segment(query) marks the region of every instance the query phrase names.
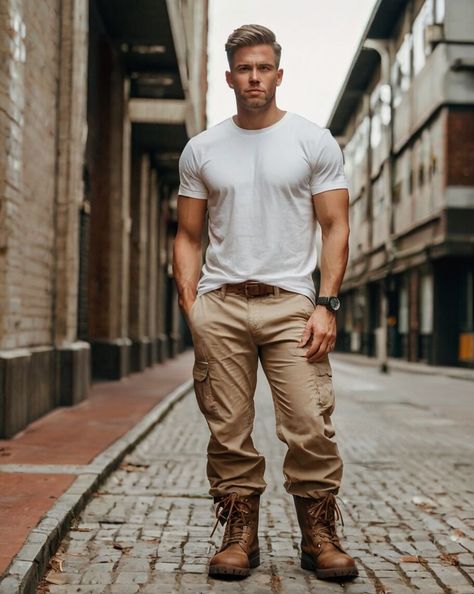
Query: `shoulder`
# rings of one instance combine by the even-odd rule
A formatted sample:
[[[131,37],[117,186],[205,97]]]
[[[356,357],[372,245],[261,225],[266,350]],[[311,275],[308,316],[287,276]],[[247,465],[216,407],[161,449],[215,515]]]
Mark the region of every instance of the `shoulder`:
[[[191,149],[194,153],[198,154],[205,150],[210,146],[227,135],[230,127],[230,118],[228,118],[214,125],[191,138],[186,145],[185,149]]]
[[[329,129],[318,124],[298,114],[293,114],[292,123],[293,130],[295,130],[299,140],[302,144],[307,155],[309,155],[311,161],[314,162],[329,155],[336,156],[341,152],[339,145]]]
[[[188,141],[180,155],[179,164],[181,170],[187,168],[198,172],[209,157],[211,149],[215,151],[215,147],[219,145],[219,141],[227,137],[229,128],[229,118],[201,132],[194,136]]]
[[[321,149],[324,144],[332,144],[335,140],[329,129],[316,123],[309,119],[295,113],[296,114],[292,114],[292,123],[294,127],[298,132],[302,141],[310,142],[313,146],[317,145],[321,145]]]
[[[323,127],[319,125],[315,122],[305,117],[295,113],[291,113],[292,121],[292,125],[299,133],[303,139],[314,140],[318,141],[324,137],[329,131],[328,129]]]

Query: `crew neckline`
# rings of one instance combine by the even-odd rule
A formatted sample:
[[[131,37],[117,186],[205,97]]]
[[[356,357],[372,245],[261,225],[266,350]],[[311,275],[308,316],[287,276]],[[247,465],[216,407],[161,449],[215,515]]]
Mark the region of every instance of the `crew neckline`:
[[[278,121],[271,125],[263,128],[257,129],[246,129],[241,127],[236,124],[232,116],[229,118],[231,126],[238,132],[245,135],[258,135],[267,133],[274,130],[284,124],[289,118],[291,112],[287,111],[285,113]]]

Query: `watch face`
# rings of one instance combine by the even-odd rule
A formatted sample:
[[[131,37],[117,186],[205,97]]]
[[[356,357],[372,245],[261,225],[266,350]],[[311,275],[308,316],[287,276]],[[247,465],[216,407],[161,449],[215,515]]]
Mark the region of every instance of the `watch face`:
[[[329,301],[329,304],[332,310],[335,311],[339,310],[341,303],[340,305],[340,300],[336,297],[331,297]]]

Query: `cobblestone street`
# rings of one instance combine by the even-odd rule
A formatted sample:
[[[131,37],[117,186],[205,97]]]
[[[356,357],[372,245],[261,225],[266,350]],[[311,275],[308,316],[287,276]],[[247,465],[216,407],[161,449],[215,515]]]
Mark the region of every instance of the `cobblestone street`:
[[[189,592],[302,594],[307,592],[364,594],[375,593],[404,594],[408,592],[466,594],[474,593],[473,431],[472,382],[431,375],[421,375],[398,372],[382,376],[375,368],[358,366],[334,356],[333,363],[337,400],[334,422],[338,441],[345,464],[340,504],[345,526],[338,529],[344,546],[356,558],[361,576],[346,584],[324,582],[299,567],[299,533],[291,497],[283,491],[281,467],[285,447],[275,436],[273,407],[268,387],[261,374],[257,391],[257,418],[254,434],[256,446],[267,457],[267,489],[262,499],[260,527],[262,565],[243,582],[223,582],[207,578],[209,538],[214,522],[205,469],[205,453],[209,431],[191,393],[186,396],[106,481],[64,540],[38,592],[65,593],[82,592],[171,594]],[[222,531],[218,529],[213,538],[218,544]]]

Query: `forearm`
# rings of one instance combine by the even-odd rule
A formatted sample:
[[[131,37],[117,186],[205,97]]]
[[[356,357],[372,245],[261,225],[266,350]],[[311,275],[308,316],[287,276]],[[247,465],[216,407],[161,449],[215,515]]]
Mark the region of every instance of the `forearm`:
[[[348,255],[348,243],[349,231],[347,227],[340,225],[336,228],[332,228],[323,234],[320,271],[321,275],[320,289],[319,294],[322,296],[338,295],[347,265]]]
[[[173,272],[178,292],[178,299],[180,307],[186,308],[189,303],[194,301],[196,297],[197,286],[199,281],[202,259],[202,247],[200,241],[193,241],[187,234],[178,232],[175,239],[173,249]]]

